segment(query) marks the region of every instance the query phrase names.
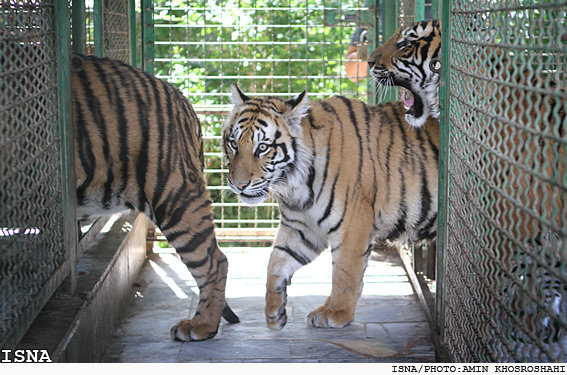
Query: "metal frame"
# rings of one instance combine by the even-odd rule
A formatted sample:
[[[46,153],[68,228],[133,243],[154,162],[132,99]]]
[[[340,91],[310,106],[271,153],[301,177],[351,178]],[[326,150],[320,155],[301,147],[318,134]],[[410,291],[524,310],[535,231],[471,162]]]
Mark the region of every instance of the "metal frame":
[[[482,116],[488,116],[492,126],[509,127],[514,132],[525,132],[534,143],[540,136],[550,149],[564,146],[564,139],[555,135],[563,125],[545,125],[550,120],[540,116],[535,124],[518,124],[504,116],[490,115],[490,111],[497,108],[498,94],[492,94],[491,108],[485,108],[470,118],[470,123],[462,124],[456,130],[450,120],[452,99],[461,104],[472,98],[480,99],[474,96],[468,97],[466,91],[457,97],[456,92],[463,87],[461,82],[451,91],[451,75],[452,61],[458,54],[467,55],[468,48],[478,48],[485,53],[484,49],[496,46],[512,51],[508,57],[514,64],[514,57],[519,56],[515,63],[525,64],[529,60],[519,53],[524,51],[537,61],[540,53],[548,63],[550,53],[559,54],[544,73],[544,78],[538,76],[539,82],[545,79],[545,74],[555,74],[555,69],[565,69],[567,50],[556,34],[550,36],[548,29],[535,29],[534,33],[539,37],[522,40],[525,36],[512,35],[512,42],[501,43],[499,39],[482,41],[467,40],[466,36],[454,37],[460,30],[450,30],[457,17],[468,17],[472,14],[481,13],[477,18],[473,18],[474,25],[480,25],[478,33],[485,32],[488,37],[493,38],[484,27],[483,9],[469,9],[464,6],[453,13],[461,5],[451,1],[431,1],[431,18],[442,19],[442,67],[440,87],[440,103],[441,107],[440,130],[441,143],[440,154],[438,233],[436,268],[433,277],[435,281],[435,302],[424,279],[424,264],[421,248],[400,249],[400,254],[409,277],[431,325],[438,360],[444,361],[499,360],[520,360],[537,358],[547,360],[565,359],[567,348],[566,320],[559,315],[567,308],[565,260],[556,255],[555,262],[563,260],[560,266],[552,266],[537,253],[538,246],[545,251],[565,251],[565,231],[556,224],[558,215],[564,215],[565,211],[559,212],[557,208],[546,214],[557,216],[554,220],[546,219],[545,212],[538,216],[537,210],[526,206],[528,202],[514,200],[514,195],[506,195],[501,199],[512,200],[515,207],[560,237],[553,245],[542,244],[529,249],[536,255],[518,255],[518,251],[526,250],[526,244],[514,236],[513,231],[519,228],[501,228],[488,213],[482,213],[482,217],[489,221],[495,231],[500,231],[518,247],[512,260],[503,249],[495,248],[492,255],[488,248],[478,248],[479,244],[461,243],[461,248],[454,243],[449,245],[459,233],[455,233],[455,222],[449,223],[449,216],[457,214],[449,199],[455,192],[449,190],[449,179],[457,175],[465,179],[475,177],[485,182],[485,193],[497,188],[488,177],[479,176],[486,168],[499,169],[502,165],[482,165],[480,171],[454,171],[451,166],[458,156],[452,146],[456,132],[462,137],[466,129],[484,126]],[[528,84],[519,85],[507,78],[490,76],[501,67],[487,57],[476,61],[473,68],[463,66],[456,70],[465,72],[480,87],[489,87],[506,97],[505,90],[514,88],[525,91],[518,95],[530,104],[535,100],[533,111],[539,110],[537,99],[530,99],[530,95],[547,95],[548,99],[565,103],[567,99],[564,94],[550,92],[555,85],[551,84],[542,88],[535,88]],[[509,10],[507,4],[493,4],[494,9],[485,9],[487,20],[493,17],[491,27],[496,28],[494,19],[501,20],[498,12],[514,12],[523,21],[534,16],[543,26],[550,22],[561,23],[567,11],[567,2],[552,2],[544,5],[519,5]],[[556,175],[558,168],[551,177],[540,171],[530,169],[530,165],[525,165],[513,159],[515,144],[508,145],[505,150],[495,151],[489,147],[491,140],[485,136],[480,139],[471,139],[496,161],[502,161],[530,176],[538,183],[539,179],[556,189],[564,189],[549,194],[548,198],[566,195],[565,180]],[[534,327],[544,326],[554,318],[559,328],[547,328],[551,333],[555,329],[559,342],[554,344],[537,335],[545,335],[547,331],[533,333]],[[466,311],[465,302],[476,305],[485,301],[484,295],[476,298],[474,292],[489,295],[486,299],[492,314],[479,318],[484,311]],[[386,2],[383,18],[390,21],[399,3],[408,8],[410,2],[401,0],[397,2]],[[463,253],[468,261],[461,271],[455,270],[454,257],[456,253]],[[463,332],[456,332],[456,327],[476,325],[473,337],[463,337]],[[415,17],[417,21],[425,15],[422,11],[423,1],[415,1]],[[494,272],[489,264],[479,265],[473,263],[477,257],[486,258],[499,272]],[[557,104],[548,115],[557,121],[561,119]],[[536,9],[546,10],[557,9],[556,15],[542,16]],[[538,161],[532,168],[545,168],[552,160]],[[505,23],[501,30],[514,30],[518,23]],[[488,64],[489,74],[478,70],[477,65]],[[461,48],[458,53],[452,48],[453,36]],[[486,280],[486,272],[490,277],[503,278],[496,286],[494,280]],[[428,264],[427,271],[431,270],[432,251],[428,251]],[[462,311],[469,321],[462,323],[463,316],[456,316],[456,311]],[[490,126],[485,132],[493,132],[492,136],[502,136]],[[516,306],[512,309],[505,303],[512,298]],[[383,36],[387,38],[389,25],[385,23]],[[461,292],[471,300],[461,301]],[[554,29],[564,33],[565,28],[559,26]],[[545,290],[545,285],[552,286],[554,291]],[[554,151],[552,158],[558,158],[559,151]],[[466,274],[467,267],[473,268],[474,272]],[[475,290],[475,284],[479,284],[483,291]],[[471,163],[465,162],[465,168],[472,168]],[[544,270],[548,272],[547,280],[542,274]],[[453,291],[457,285],[464,290]],[[559,73],[559,77],[565,77],[565,71]],[[531,69],[528,62],[523,69]],[[494,291],[502,289],[502,295]],[[506,318],[514,323],[505,323]],[[499,61],[498,55],[494,55],[495,60]],[[555,77],[555,83],[562,80]],[[567,110],[564,103],[561,110]],[[497,193],[504,194],[501,188]],[[466,154],[459,157],[467,159]],[[512,189],[522,185],[518,183]],[[542,104],[547,99],[541,98]],[[404,16],[408,13],[405,7]],[[451,259],[447,254],[453,254]]]
[[[93,19],[94,27],[94,54],[99,57],[104,57],[104,34],[103,30],[104,24],[104,0],[94,0],[94,7],[93,12],[94,21]]]
[[[415,21],[419,21],[424,20],[425,16],[425,0],[414,0],[415,4],[415,9],[414,13],[415,17]]]
[[[154,5],[153,0],[142,0],[142,66],[145,71],[151,74],[154,72],[154,23],[153,19]]]
[[[60,178],[62,190],[58,199],[61,203],[63,225],[60,245],[65,253],[64,261],[49,275],[41,275],[49,277],[30,298],[22,312],[15,318],[15,323],[0,340],[0,347],[7,349],[13,349],[23,337],[37,315],[63,281],[68,277],[69,281],[67,288],[70,293],[75,293],[77,282],[77,223],[75,217],[76,198],[75,193],[74,148],[70,87],[70,52],[69,5],[67,0],[55,0],[52,4],[54,15],[53,21],[57,42],[55,47],[57,84],[57,107],[54,111],[58,120],[58,129],[60,141]],[[9,127],[14,124],[4,124]],[[43,108],[38,111],[46,110]]]
[[[85,0],[72,0],[72,53],[85,54],[86,52],[86,27]]]
[[[396,31],[399,27],[399,14],[400,0],[382,0],[382,7],[383,11],[381,21],[382,19],[382,42],[386,42]],[[383,102],[396,101],[399,95],[399,91],[397,87],[393,87],[388,89],[383,98]]]
[[[368,32],[369,44],[369,48],[368,53],[374,50],[383,42],[383,37],[380,26],[382,14],[380,10],[380,6],[381,0],[368,0],[368,13],[371,18],[368,24],[372,25],[369,34]],[[377,104],[378,99],[377,94],[373,88],[373,82],[369,78],[368,83],[367,96],[367,100],[368,104],[372,105]]]
[[[445,301],[444,287],[445,251],[447,240],[447,179],[448,172],[447,165],[447,160],[449,156],[448,143],[448,129],[449,125],[448,116],[449,112],[448,87],[450,69],[446,68],[449,66],[450,36],[450,0],[446,0],[442,10],[442,65],[441,78],[439,98],[441,110],[440,127],[440,141],[439,170],[439,196],[437,248],[436,296],[435,315],[435,319],[436,323],[434,329],[440,343],[444,343],[444,328],[445,306],[443,302]],[[447,356],[444,346],[437,349],[441,351]]]
[[[439,219],[439,248],[436,315],[436,332],[449,359],[461,362],[480,361],[555,361],[564,362],[567,357],[567,294],[565,208],[550,207],[538,201],[561,199],[564,203],[567,193],[566,180],[559,175],[565,164],[558,151],[565,148],[565,138],[556,136],[565,128],[565,117],[558,112],[567,110],[567,95],[556,87],[564,88],[561,77],[565,77],[567,46],[558,36],[564,33],[567,2],[559,1],[536,5],[499,3],[484,4],[472,9],[457,1],[445,1],[443,5],[442,83],[440,97],[442,108],[441,127]],[[541,198],[536,191],[545,191],[549,196]],[[534,189],[534,198],[530,198],[530,189]]]
[[[77,286],[77,260],[78,236],[77,219],[75,214],[76,206],[76,184],[74,158],[74,135],[71,100],[70,53],[70,42],[69,19],[68,2],[64,0],[56,0],[58,47],[58,76],[59,98],[59,115],[62,156],[62,178],[64,182],[63,199],[64,243],[67,252],[70,265],[70,283],[69,292],[74,293]]]
[[[130,54],[130,64],[133,66],[137,66],[137,48],[136,13],[136,0],[129,0],[128,4],[129,12],[129,20]]]

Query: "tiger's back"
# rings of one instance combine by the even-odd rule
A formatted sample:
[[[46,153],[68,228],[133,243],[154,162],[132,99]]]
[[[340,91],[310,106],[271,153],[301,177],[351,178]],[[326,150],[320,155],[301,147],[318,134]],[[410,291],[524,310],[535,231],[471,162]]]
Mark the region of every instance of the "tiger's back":
[[[186,186],[200,195],[203,188],[201,171],[203,160],[200,124],[190,104],[176,88],[126,64],[113,60],[84,56],[82,69],[72,76],[73,103],[75,122],[75,154],[79,217],[108,212],[122,211],[125,207],[142,211],[155,221],[151,207],[163,203],[163,192],[168,183],[177,183],[186,174],[193,186]]]
[[[75,137],[75,162],[77,185],[78,219],[132,210],[144,213],[158,226],[192,273],[200,289],[199,303],[193,320],[182,320],[171,330],[172,338],[184,341],[208,339],[216,334],[222,313],[231,322],[239,321],[225,303],[224,292],[228,267],[226,258],[217,245],[214,229],[212,208],[203,173],[203,154],[200,123],[191,105],[175,87],[136,68],[118,61],[90,56],[76,56],[73,60],[75,67],[71,82],[72,88]]]
[[[439,125],[431,118],[423,129],[415,129],[408,126],[404,119],[403,105],[398,102],[369,106],[360,101],[339,96],[313,103],[308,120],[309,125],[303,128],[310,133],[303,135],[308,147],[325,156],[316,158],[315,169],[324,172],[315,174],[314,189],[318,199],[324,201],[349,199],[346,190],[352,195],[351,200],[359,200],[373,209],[375,239],[403,242],[415,242],[432,239],[436,234],[438,170]]]

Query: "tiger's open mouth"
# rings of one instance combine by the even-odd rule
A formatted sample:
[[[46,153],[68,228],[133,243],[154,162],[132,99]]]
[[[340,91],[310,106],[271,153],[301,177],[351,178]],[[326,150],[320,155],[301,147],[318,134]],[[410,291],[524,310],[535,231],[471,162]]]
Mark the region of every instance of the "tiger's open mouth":
[[[413,89],[410,81],[399,78],[392,72],[388,71],[384,66],[377,65],[372,68],[371,73],[372,78],[380,85],[387,87],[392,86],[396,86],[400,87],[402,93],[401,98],[402,103],[406,111],[405,118],[409,125],[418,129],[425,124],[428,116],[432,115],[438,119],[438,111],[435,111],[435,105],[432,109],[432,103],[426,90],[419,90],[419,93]]]
[[[413,117],[418,118],[422,116],[424,111],[424,102],[420,95],[412,91],[410,83],[398,78],[391,72],[378,66],[371,70],[371,75],[378,84],[387,86],[393,83],[396,86],[400,87],[402,95],[402,101],[406,110],[406,114]]]
[[[416,94],[409,89],[401,85],[401,99],[403,103],[406,110],[406,114],[419,118],[423,115],[424,106],[423,105],[423,101],[420,96]]]

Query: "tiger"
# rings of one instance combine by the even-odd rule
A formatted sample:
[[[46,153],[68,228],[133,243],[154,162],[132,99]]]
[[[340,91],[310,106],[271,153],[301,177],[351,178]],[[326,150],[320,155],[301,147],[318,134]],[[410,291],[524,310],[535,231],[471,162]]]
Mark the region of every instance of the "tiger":
[[[265,303],[265,317],[269,328],[280,331],[287,322],[287,288],[295,271],[311,262],[328,247],[332,255],[332,291],[324,304],[309,313],[305,321],[309,327],[344,327],[354,320],[356,306],[362,290],[362,280],[374,239],[386,240],[396,243],[418,243],[436,238],[437,225],[439,126],[433,117],[421,129],[414,129],[405,121],[403,104],[399,102],[369,106],[357,99],[338,96],[312,102],[305,91],[288,100],[274,97],[248,97],[235,85],[231,85],[233,109],[222,129],[222,150],[228,167],[227,184],[243,203],[254,205],[263,202],[271,193],[277,201],[280,213],[280,223],[268,264]]]
[[[547,88],[556,88],[557,96],[542,96],[537,91],[521,92],[522,88],[503,92],[492,82],[507,81],[520,82],[529,87],[542,87],[541,78],[508,60],[504,52],[492,43],[490,53],[484,52],[490,59],[490,68],[480,65],[469,68],[477,75],[481,74],[491,77],[485,82],[481,79],[472,86],[469,95],[477,101],[484,104],[486,108],[476,108],[462,127],[469,137],[474,133],[486,147],[477,163],[490,171],[500,171],[491,177],[483,177],[486,184],[499,193],[489,191],[485,199],[492,204],[496,212],[491,219],[503,232],[498,249],[487,248],[484,255],[500,267],[496,298],[501,300],[491,302],[500,313],[502,329],[508,339],[522,343],[530,335],[540,337],[551,353],[562,345],[567,349],[567,321],[562,317],[567,308],[566,238],[552,227],[565,228],[565,204],[561,196],[565,196],[565,188],[559,188],[552,183],[540,183],[533,177],[540,174],[540,179],[552,181],[556,176],[565,176],[565,148],[549,134],[550,129],[563,138],[567,127],[565,93],[553,80],[546,82]],[[429,19],[398,29],[391,38],[372,52],[368,58],[370,77],[379,84],[391,84],[406,89],[402,96],[408,124],[416,128],[423,126],[427,115],[440,120],[439,99],[441,43],[441,22]],[[483,113],[492,111],[500,118],[515,119],[520,125],[531,124],[531,130],[521,131],[503,123],[498,127],[479,132],[475,130]],[[478,37],[487,43],[493,36],[492,30],[481,30]],[[510,317],[502,306],[524,306]],[[518,210],[518,202],[529,202],[528,212]],[[544,227],[533,217],[539,217],[549,223]],[[538,132],[549,136],[533,137]],[[525,292],[530,285],[535,292]],[[543,121],[546,111],[549,116]],[[519,238],[514,241],[508,236]]]
[[[216,336],[222,315],[230,323],[236,323],[240,320],[225,301],[225,289],[228,267],[227,258],[218,247],[215,235],[211,201],[203,176],[204,158],[200,123],[190,103],[176,87],[137,68],[117,60],[75,54],[72,58],[71,81],[74,136],[77,209],[76,214],[79,220],[129,211],[143,213],[159,227],[169,242],[176,250],[196,281],[200,291],[197,309],[192,319],[181,320],[170,329],[173,340],[188,341],[200,341]]]
[[[373,51],[368,58],[368,66],[371,77],[379,84],[386,85],[400,86],[406,89],[401,98],[405,109],[405,119],[410,126],[417,128],[422,127],[430,116],[438,121],[440,117],[439,94],[439,86],[440,78],[439,69],[441,53],[441,23],[436,20],[419,22],[409,27],[400,27],[392,37]]]

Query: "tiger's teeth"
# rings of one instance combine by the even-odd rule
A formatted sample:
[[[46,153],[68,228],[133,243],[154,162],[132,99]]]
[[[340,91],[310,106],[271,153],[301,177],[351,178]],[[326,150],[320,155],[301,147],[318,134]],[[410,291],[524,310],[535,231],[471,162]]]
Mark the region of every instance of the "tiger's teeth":
[[[407,91],[402,94],[402,101],[406,110],[410,109],[413,106],[415,98],[414,97],[412,93]]]

